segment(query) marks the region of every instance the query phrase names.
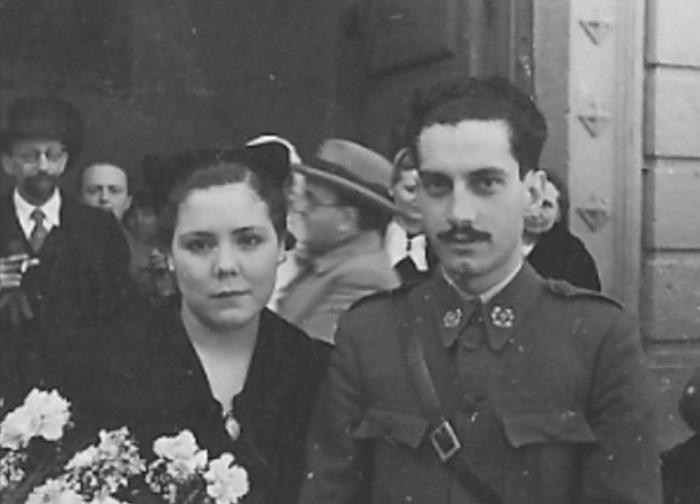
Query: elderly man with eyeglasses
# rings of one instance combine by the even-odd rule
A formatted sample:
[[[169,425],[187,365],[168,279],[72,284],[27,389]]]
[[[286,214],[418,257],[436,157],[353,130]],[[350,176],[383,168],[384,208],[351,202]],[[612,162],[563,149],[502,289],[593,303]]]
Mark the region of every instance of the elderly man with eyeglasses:
[[[0,137],[1,160],[4,171],[14,181],[14,189],[0,200],[0,344],[0,394],[6,401],[19,398],[31,385],[59,386],[65,395],[80,384],[75,369],[82,368],[80,360],[89,358],[92,342],[83,341],[84,328],[105,322],[119,315],[132,292],[128,272],[129,254],[127,244],[113,215],[72,201],[59,189],[59,180],[82,145],[83,128],[79,113],[71,104],[56,98],[17,98],[7,109],[6,128]]]

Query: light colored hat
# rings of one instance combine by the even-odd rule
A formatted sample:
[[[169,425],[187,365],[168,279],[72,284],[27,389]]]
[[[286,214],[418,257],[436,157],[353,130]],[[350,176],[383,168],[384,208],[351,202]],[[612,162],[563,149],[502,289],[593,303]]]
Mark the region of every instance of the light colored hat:
[[[343,139],[327,139],[320,146],[315,157],[299,167],[299,171],[310,179],[324,184],[339,191],[356,197],[380,210],[396,213],[397,209],[393,204],[389,194],[392,166],[388,160],[379,154],[359,144]]]
[[[246,142],[246,146],[253,146],[265,143],[278,143],[284,145],[289,152],[289,163],[294,166],[301,165],[302,161],[295,146],[286,138],[272,134],[262,134]]]

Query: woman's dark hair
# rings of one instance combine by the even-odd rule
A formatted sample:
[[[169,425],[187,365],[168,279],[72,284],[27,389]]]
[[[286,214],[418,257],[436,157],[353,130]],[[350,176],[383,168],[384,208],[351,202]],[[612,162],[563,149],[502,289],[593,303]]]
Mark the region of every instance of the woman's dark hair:
[[[168,249],[172,241],[180,206],[193,191],[237,183],[245,183],[267,204],[270,218],[279,239],[284,241],[286,248],[293,246],[294,238],[287,232],[287,201],[285,189],[289,183],[290,171],[287,152],[284,147],[274,144],[263,144],[234,150],[200,150],[182,154],[173,159],[172,166],[176,182],[159,217],[159,242]]]

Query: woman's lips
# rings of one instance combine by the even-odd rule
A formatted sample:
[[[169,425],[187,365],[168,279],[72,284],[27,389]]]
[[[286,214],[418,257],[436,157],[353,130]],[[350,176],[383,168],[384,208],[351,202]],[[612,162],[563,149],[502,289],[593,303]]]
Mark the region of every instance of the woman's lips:
[[[226,299],[235,297],[239,297],[245,295],[249,291],[243,290],[228,290],[226,291],[222,291],[212,294],[210,297],[217,299]]]

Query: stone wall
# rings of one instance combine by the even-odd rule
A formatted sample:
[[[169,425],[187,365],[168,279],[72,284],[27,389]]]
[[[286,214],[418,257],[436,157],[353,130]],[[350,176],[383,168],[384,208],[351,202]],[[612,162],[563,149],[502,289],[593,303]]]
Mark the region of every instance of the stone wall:
[[[700,30],[700,2],[681,0],[648,0],[645,93],[644,147],[645,161],[644,186],[644,246],[640,308],[643,333],[648,346],[649,361],[655,376],[662,403],[662,447],[670,446],[688,435],[686,427],[678,418],[676,405],[682,386],[695,366],[700,366],[700,225],[697,206],[700,201]]]

